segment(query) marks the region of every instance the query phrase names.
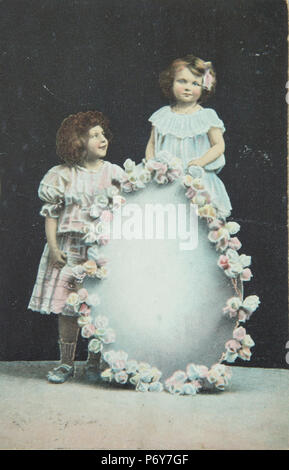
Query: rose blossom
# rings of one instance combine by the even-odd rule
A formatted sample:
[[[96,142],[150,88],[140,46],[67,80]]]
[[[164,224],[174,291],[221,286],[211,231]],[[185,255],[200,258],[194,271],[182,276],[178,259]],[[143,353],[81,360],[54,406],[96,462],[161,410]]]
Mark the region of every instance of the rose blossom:
[[[249,334],[248,334],[242,339],[241,343],[242,341],[242,345],[243,349],[245,347],[249,347],[249,348],[254,346],[255,344],[253,340]]]
[[[83,327],[88,324],[90,324],[92,320],[90,316],[86,316],[82,315],[77,319],[78,326],[82,328]]]
[[[127,159],[126,159],[123,165],[126,172],[128,173],[132,172],[135,168],[136,165],[134,161],[129,158]]]
[[[237,237],[234,237],[229,239],[228,244],[229,248],[233,249],[237,251],[242,247],[242,245],[240,241]]]
[[[91,324],[87,324],[82,328],[81,332],[81,336],[85,338],[89,338],[94,335],[95,331],[95,326]]]
[[[192,187],[197,190],[201,190],[204,189],[204,185],[201,178],[194,178],[192,182]]]
[[[243,348],[238,351],[238,355],[241,359],[249,361],[251,357],[252,354],[249,348],[247,347],[241,347]]]
[[[193,180],[192,176],[188,174],[184,176],[182,182],[185,187],[191,187]]]
[[[219,267],[225,270],[226,270],[230,267],[229,260],[228,256],[224,255],[221,255],[219,258],[218,263],[217,263]]]
[[[90,217],[94,218],[98,218],[99,217],[101,212],[99,207],[97,205],[93,204],[90,209]]]
[[[95,318],[94,323],[97,329],[98,328],[105,328],[107,327],[109,322],[108,323],[108,318],[102,315],[99,315]]]
[[[234,340],[230,340],[225,344],[225,348],[231,353],[236,353],[241,347],[241,343],[239,341],[232,339]]]
[[[192,199],[196,194],[198,192],[191,187],[186,191],[185,195],[188,199]]]
[[[90,315],[91,311],[91,310],[87,304],[86,302],[82,302],[79,308],[79,310],[78,310],[81,315],[85,315],[86,316]]]
[[[237,327],[233,332],[233,338],[237,340],[237,341],[241,341],[245,338],[246,332],[245,328],[241,327]]]
[[[119,194],[119,188],[114,185],[110,185],[112,186],[108,187],[106,191],[107,191],[107,196],[112,199],[113,198]]]
[[[88,296],[88,291],[84,288],[80,288],[82,289],[79,289],[77,293],[81,302],[84,302]]]
[[[225,227],[229,232],[232,235],[236,234],[240,229],[240,225],[237,223],[232,221],[225,223]]]
[[[199,209],[199,215],[202,217],[208,218],[212,218],[212,219],[216,217],[216,211],[212,205],[210,204],[206,204],[206,205],[200,208]]]
[[[111,382],[113,378],[113,372],[109,368],[107,369],[101,373],[101,376],[104,381],[106,381]]]
[[[245,268],[241,274],[241,280],[245,281],[249,281],[253,275],[250,269],[249,268]]]
[[[78,294],[75,292],[71,292],[73,293],[70,293],[66,301],[66,305],[70,307],[76,311],[78,309],[80,301]]]
[[[102,342],[100,340],[96,339],[92,339],[89,343],[88,346],[88,350],[91,352],[95,353],[95,354],[101,351],[103,347]]]
[[[155,179],[155,181],[159,184],[167,184],[168,182],[168,178],[162,173],[157,173],[154,179]]]
[[[97,269],[97,266],[95,261],[90,259],[91,260],[86,261],[83,265],[83,266],[85,270],[87,275],[91,277],[95,277]]]
[[[249,312],[252,313],[257,309],[260,303],[259,297],[255,295],[251,295],[251,296],[246,297],[244,301],[243,302],[243,308]]]

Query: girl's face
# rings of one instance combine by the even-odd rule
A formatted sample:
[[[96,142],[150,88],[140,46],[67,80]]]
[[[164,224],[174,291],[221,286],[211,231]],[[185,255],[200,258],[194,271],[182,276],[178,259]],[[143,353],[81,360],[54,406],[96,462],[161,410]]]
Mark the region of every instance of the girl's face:
[[[183,104],[190,104],[197,103],[201,96],[202,92],[202,77],[198,76],[193,73],[186,67],[185,67],[180,70],[176,72],[172,88],[173,93],[175,98],[178,103]]]
[[[104,134],[104,130],[101,126],[97,125],[97,126],[93,127],[88,131],[87,150],[88,156],[87,154],[88,159],[103,158],[105,157],[107,152],[108,146],[108,141]]]

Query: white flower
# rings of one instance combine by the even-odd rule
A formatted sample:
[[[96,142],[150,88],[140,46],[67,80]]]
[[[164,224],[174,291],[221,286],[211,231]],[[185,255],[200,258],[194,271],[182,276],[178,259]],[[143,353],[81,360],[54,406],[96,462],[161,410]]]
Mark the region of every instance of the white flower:
[[[252,313],[256,310],[260,303],[259,297],[255,295],[251,295],[251,296],[246,297],[242,305],[244,309],[251,313]]]
[[[225,227],[229,232],[231,235],[238,233],[238,232],[240,229],[240,225],[238,223],[234,222],[227,222],[225,225]]]
[[[133,161],[129,158],[127,159],[126,160],[123,165],[126,172],[129,173],[133,171],[135,169],[135,165],[136,165],[134,161]]]
[[[103,194],[101,194],[97,196],[96,195],[95,202],[100,208],[104,208],[108,206],[109,202],[108,198]]]
[[[112,199],[113,198],[119,194],[119,190],[115,185],[111,185],[111,186],[107,188],[107,196]]]
[[[80,300],[78,294],[74,292],[70,293],[66,301],[66,305],[71,308],[75,311],[79,311],[78,310],[80,304]]]
[[[143,169],[139,175],[139,179],[142,183],[146,184],[150,182],[151,180],[151,172],[145,169],[144,170]]]
[[[190,175],[188,174],[183,177],[182,182],[185,187],[191,187],[191,186],[193,182],[193,177]]]
[[[153,382],[150,384],[149,385],[148,391],[151,392],[162,392],[163,390],[163,386],[160,382],[156,381],[157,382]]]
[[[195,194],[197,195],[193,197],[192,202],[193,204],[197,204],[199,206],[204,206],[202,205],[206,204],[206,197],[200,194]]]
[[[147,392],[149,389],[149,384],[147,383],[141,382],[143,381],[139,381],[136,387],[136,390],[142,392]]]
[[[196,387],[189,383],[185,383],[187,384],[184,384],[181,390],[181,394],[184,395],[196,395],[197,392]]]
[[[102,315],[99,315],[95,318],[94,323],[96,328],[107,328],[108,324],[109,323],[108,318]]]
[[[239,353],[232,353],[228,350],[227,350],[224,358],[227,362],[231,363],[235,362],[236,358],[237,360],[238,354]]]
[[[226,375],[226,366],[223,364],[216,364],[212,366],[211,370],[213,369],[218,375],[222,376]]]
[[[178,157],[173,157],[169,162],[169,167],[172,169],[178,169],[182,168],[182,163],[181,159],[177,158]]]
[[[78,318],[77,322],[79,326],[80,328],[81,326],[81,328],[87,324],[90,324],[92,320],[90,316],[82,316],[82,315]]]
[[[97,206],[99,205],[93,204],[90,209],[90,216],[93,218],[98,218],[100,216],[101,212],[99,207]]]
[[[101,373],[101,376],[104,381],[111,382],[113,378],[113,371],[112,373],[111,369],[107,369]]]
[[[88,345],[88,349],[90,352],[97,353],[101,351],[103,347],[102,342],[100,340],[96,339],[92,339],[89,343]]]
[[[239,259],[243,267],[247,267],[251,265],[251,256],[248,256],[244,254],[243,254],[241,255],[240,255]]]
[[[129,379],[129,381],[130,383],[135,386],[140,382],[140,374],[138,373],[134,375]]]
[[[96,306],[100,304],[100,300],[98,295],[95,293],[96,294],[89,295],[87,299],[86,300],[87,305],[92,306]]]
[[[246,334],[244,338],[241,341],[242,345],[246,347],[252,348],[255,344],[253,340],[249,334]]]

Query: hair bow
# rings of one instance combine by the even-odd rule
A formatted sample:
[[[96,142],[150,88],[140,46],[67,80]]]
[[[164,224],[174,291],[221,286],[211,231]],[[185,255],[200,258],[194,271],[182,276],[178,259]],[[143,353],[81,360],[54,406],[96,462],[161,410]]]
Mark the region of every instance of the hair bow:
[[[211,73],[209,68],[207,68],[203,78],[203,87],[207,89],[209,91],[211,90],[213,83],[213,77]]]

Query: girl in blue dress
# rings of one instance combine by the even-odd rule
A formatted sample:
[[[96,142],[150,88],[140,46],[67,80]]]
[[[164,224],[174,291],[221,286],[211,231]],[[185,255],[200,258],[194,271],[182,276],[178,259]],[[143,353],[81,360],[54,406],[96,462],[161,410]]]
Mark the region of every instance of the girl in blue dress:
[[[146,150],[146,160],[157,156],[160,151],[166,151],[173,157],[178,157],[183,161],[184,167],[195,165],[202,167],[205,171],[203,177],[206,188],[210,193],[213,203],[225,217],[230,215],[231,209],[230,201],[224,185],[217,175],[225,165],[224,151],[225,147],[223,136],[225,129],[222,121],[214,110],[210,108],[203,108],[200,103],[204,102],[215,92],[216,76],[211,62],[206,62],[192,55],[189,55],[181,59],[177,59],[164,71],[160,75],[160,85],[163,92],[171,101],[170,105],[162,107],[153,114],[149,120],[152,124],[152,129]]]

